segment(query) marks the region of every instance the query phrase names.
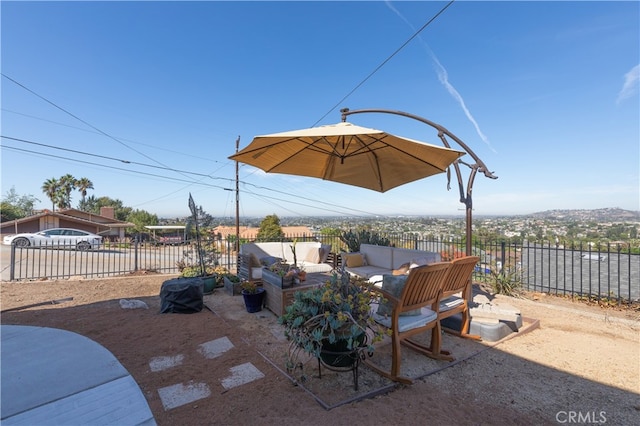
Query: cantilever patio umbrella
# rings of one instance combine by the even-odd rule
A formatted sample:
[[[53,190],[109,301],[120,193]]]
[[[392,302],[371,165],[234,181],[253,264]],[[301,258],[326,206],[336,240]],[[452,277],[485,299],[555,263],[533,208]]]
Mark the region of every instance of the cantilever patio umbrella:
[[[443,172],[457,159],[465,153],[458,151],[392,135],[383,131],[357,126],[347,122],[255,137],[249,145],[228,158],[254,166],[270,173],[278,173],[314,177],[383,192],[406,183]]]

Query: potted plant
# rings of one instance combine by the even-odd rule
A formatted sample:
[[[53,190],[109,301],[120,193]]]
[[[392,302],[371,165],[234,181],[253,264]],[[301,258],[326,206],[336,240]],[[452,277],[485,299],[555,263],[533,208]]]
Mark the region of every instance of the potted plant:
[[[297,361],[301,351],[321,360],[327,367],[348,367],[364,352],[373,353],[373,343],[380,341],[386,332],[383,328],[378,327],[372,316],[370,304],[376,296],[370,290],[367,282],[359,278],[351,276],[343,270],[339,273],[334,273],[325,285],[307,291],[295,293],[293,302],[286,309],[285,313],[277,320],[285,327],[285,335],[290,342],[287,364],[287,368],[290,372],[302,364]]]
[[[222,275],[225,290],[231,295],[237,295],[241,294],[242,286],[241,279],[237,275],[230,273],[226,273]]]
[[[218,276],[226,270],[226,268],[219,266],[215,248],[212,246],[199,249],[199,253],[195,253],[190,250],[184,250],[182,259],[176,262],[176,266],[180,272],[180,277],[189,278],[201,278],[203,283],[203,294],[211,294],[219,281]]]
[[[208,294],[212,293],[214,288],[216,284],[216,277],[214,268],[211,266],[205,266],[204,273],[200,265],[191,265],[187,266],[183,266],[181,270],[179,265],[180,277],[185,278],[201,278],[203,283],[203,294]]]
[[[257,286],[255,282],[246,281],[241,284],[242,290],[242,294],[244,299],[245,305],[247,312],[252,313],[258,312],[262,310],[263,303],[265,292],[264,288]]]
[[[305,271],[303,266],[299,266],[296,268],[297,270],[296,274],[300,281],[301,282],[307,281],[306,280],[306,278],[307,272]]]
[[[267,282],[277,287],[284,288],[293,286],[298,278],[297,275],[297,270],[285,263],[277,262],[268,267],[264,267],[262,273],[262,280]]]

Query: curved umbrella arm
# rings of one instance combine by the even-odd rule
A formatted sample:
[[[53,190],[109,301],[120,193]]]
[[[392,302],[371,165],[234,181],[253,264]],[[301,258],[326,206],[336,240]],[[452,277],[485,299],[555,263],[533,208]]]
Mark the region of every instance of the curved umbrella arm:
[[[472,149],[456,136],[444,127],[436,123],[422,117],[409,113],[395,110],[379,109],[361,109],[352,111],[347,108],[341,109],[342,121],[346,121],[346,117],[349,115],[363,113],[382,113],[398,115],[417,120],[426,124],[438,130],[438,135],[447,148],[451,148],[451,146],[443,135],[447,135],[462,147],[474,160],[477,164],[473,166],[467,165],[471,168],[476,168],[487,177],[493,179],[497,179],[497,177],[493,174],[479,157],[475,153]]]
[[[425,118],[409,113],[401,111],[384,109],[361,109],[352,111],[347,108],[341,109],[342,121],[345,122],[348,115],[363,113],[380,113],[398,115],[417,120],[432,127],[438,131],[438,136],[446,148],[451,148],[446,136],[448,136],[464,149],[464,151],[472,157],[475,162],[474,164],[470,164],[458,159],[452,163],[455,169],[458,183],[460,198],[460,202],[466,206],[466,254],[471,255],[471,246],[472,214],[473,205],[472,200],[472,189],[474,180],[477,172],[481,172],[487,177],[491,179],[497,179],[497,176],[494,175],[472,149],[456,136],[444,127]],[[460,164],[464,164],[471,169],[466,189],[464,188],[463,179],[460,169]],[[448,189],[450,188],[448,182]]]

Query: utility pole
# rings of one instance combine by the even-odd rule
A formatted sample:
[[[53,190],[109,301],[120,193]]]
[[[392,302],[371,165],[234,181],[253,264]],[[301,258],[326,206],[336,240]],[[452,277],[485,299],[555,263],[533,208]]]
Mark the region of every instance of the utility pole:
[[[239,163],[240,162],[236,161],[236,235],[235,250],[237,255],[239,253],[240,243],[239,244],[240,234],[239,209]],[[240,137],[239,135],[236,141],[236,154],[239,150]]]

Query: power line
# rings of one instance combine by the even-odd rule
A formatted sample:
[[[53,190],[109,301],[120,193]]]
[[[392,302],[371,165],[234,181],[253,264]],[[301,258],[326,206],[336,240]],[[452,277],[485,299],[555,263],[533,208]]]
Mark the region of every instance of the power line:
[[[10,77],[3,73],[0,74],[4,77],[25,90],[44,101],[56,108],[60,110],[84,124],[93,129],[102,135],[114,141],[148,159],[154,162],[163,166],[167,167],[166,165],[156,160],[144,153],[131,147],[123,142],[84,120],[65,109],[53,102]]]
[[[230,190],[229,188],[211,184],[204,183],[201,181],[188,180],[135,170],[71,158],[19,148],[2,145],[2,148],[10,150],[70,161],[78,161],[84,164],[97,166],[109,169],[129,172],[146,176],[155,177],[170,181],[181,182],[226,190]],[[6,136],[0,136],[3,138],[72,152],[84,155],[97,157],[130,164],[136,164],[148,167],[163,169],[162,167],[141,163],[131,162],[115,158],[68,149]],[[313,202],[322,202],[323,209],[334,212],[344,214],[344,211],[357,212],[367,215],[371,215],[371,213],[360,210],[321,201],[316,198],[308,198],[296,193],[295,200],[305,200]],[[292,195],[288,192],[282,191],[241,181],[244,186],[252,186],[257,189],[264,190],[285,195]],[[318,205],[305,204],[298,201],[292,201],[280,198],[270,197],[273,200],[314,208]],[[284,209],[285,207],[269,201],[269,197],[245,189],[245,192]],[[185,171],[185,173],[232,182],[234,180],[227,178],[215,177],[199,173]],[[342,211],[327,209],[327,205],[335,208],[342,209]],[[167,170],[176,171],[175,169],[167,168]],[[176,193],[176,190],[170,194]]]
[[[110,169],[124,171],[132,173],[161,178],[167,180],[186,182],[192,184],[199,184],[205,186],[227,190],[227,188],[218,185],[202,183],[197,181],[187,180],[173,177],[169,177],[157,174],[150,173],[118,167],[112,166],[86,161],[80,161],[83,164],[93,165]],[[70,161],[78,161],[71,158],[59,156],[52,154],[44,154],[40,152],[25,149],[10,147],[3,145],[2,148],[5,149],[39,155],[54,158]]]
[[[349,97],[367,81],[408,44],[417,36],[449,7],[453,4],[455,0],[452,0],[446,5],[430,19],[406,41],[379,65],[368,75],[349,92],[335,105],[310,127],[314,127],[328,115],[337,108]]]
[[[1,111],[7,112],[29,118],[46,122],[92,134],[101,134],[101,133],[84,128],[63,123],[24,113],[5,108],[0,108]],[[169,152],[175,154],[198,159],[211,161],[215,163],[221,163],[217,160],[204,158],[200,156],[189,154],[186,152],[173,150],[149,144],[141,142],[134,141],[130,139],[120,137],[117,139],[140,145],[158,150]]]
[[[203,174],[174,169],[131,147],[120,140],[96,127],[20,83],[3,73],[1,75],[20,87],[93,129],[100,134],[109,138],[144,157],[162,166],[161,167],[125,160],[77,151],[4,136],[1,137],[9,139],[67,151],[121,162],[128,164],[133,164],[173,171],[183,175],[189,174],[212,178],[213,179],[222,179]],[[340,105],[367,81],[385,65],[449,7],[456,1],[452,0],[441,9],[407,40],[351,90],[343,98],[318,120],[311,127],[315,126]],[[88,162],[84,162],[87,164],[93,164],[98,166],[127,171],[140,174],[159,177],[165,179],[180,181],[184,180],[142,172]],[[193,184],[198,184],[225,189],[216,185],[209,185],[194,181],[184,181]],[[42,155],[41,153],[10,147],[6,148],[18,151],[29,152]],[[300,203],[284,200],[280,200],[296,204],[313,207]],[[49,154],[51,157],[67,159],[66,158]],[[260,188],[276,192],[281,192],[264,187]],[[348,210],[356,211],[358,210],[346,208]],[[314,199],[307,199],[311,201],[318,201]]]
[[[82,151],[59,147],[52,145],[3,135],[0,136],[2,138],[24,143],[41,146],[53,149],[70,152],[83,155],[106,159],[123,163],[137,165],[171,171],[177,172],[181,174],[189,174],[198,176],[209,177],[213,179],[222,179],[231,181],[231,179],[225,178],[214,177],[210,174],[206,174],[181,170],[169,167],[164,167],[126,160]]]

